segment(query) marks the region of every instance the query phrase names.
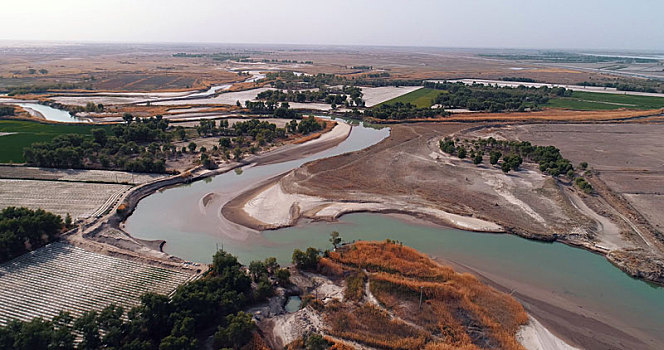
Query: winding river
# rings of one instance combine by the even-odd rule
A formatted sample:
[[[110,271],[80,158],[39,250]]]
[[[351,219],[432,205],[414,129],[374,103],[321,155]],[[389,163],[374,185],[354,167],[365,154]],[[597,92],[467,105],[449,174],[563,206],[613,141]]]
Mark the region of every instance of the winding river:
[[[664,289],[630,277],[612,265],[603,257],[587,251],[557,243],[536,242],[505,234],[482,234],[430,225],[403,217],[372,214],[349,214],[334,223],[302,223],[295,227],[263,232],[253,232],[228,223],[219,212],[224,200],[242,192],[265,180],[313,160],[362,149],[378,142],[388,135],[388,130],[356,125],[346,140],[332,149],[298,160],[275,164],[245,168],[240,171],[222,174],[208,180],[164,190],[142,200],[126,223],[126,230],[140,239],[166,239],[165,251],[179,257],[195,261],[209,262],[218,246],[237,256],[244,263],[274,255],[283,264],[289,264],[293,249],[313,246],[324,249],[329,248],[329,231],[338,230],[345,240],[382,240],[388,238],[400,241],[423,252],[465,266],[502,285],[519,292],[541,295],[553,303],[558,300],[570,305],[581,314],[589,315],[601,321],[609,319],[613,322],[635,329],[647,343],[657,348],[654,344],[664,344]],[[205,204],[201,199],[207,195],[211,199]]]

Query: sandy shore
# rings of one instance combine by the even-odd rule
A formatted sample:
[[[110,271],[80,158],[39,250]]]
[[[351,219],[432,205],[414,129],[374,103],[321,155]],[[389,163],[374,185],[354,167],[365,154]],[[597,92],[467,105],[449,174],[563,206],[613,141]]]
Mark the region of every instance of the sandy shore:
[[[553,334],[534,318],[530,315],[529,319],[529,323],[521,328],[517,334],[517,338],[524,347],[529,350],[573,350],[578,348],[571,346]]]
[[[598,314],[587,311],[572,301],[550,292],[493,274],[485,271],[481,271],[445,258],[436,256],[435,260],[442,264],[453,267],[455,271],[470,273],[476,276],[484,283],[502,292],[510,294],[522,304],[530,316],[530,323],[520,330],[522,344],[528,349],[573,349],[577,348],[602,350],[609,349],[656,349],[654,345],[643,340],[649,338],[632,328],[627,329],[621,320],[605,318]],[[560,347],[556,338],[560,341],[566,343],[568,347]]]
[[[505,232],[500,225],[482,219],[450,213],[436,208],[415,206],[404,201],[376,197],[377,201],[339,201],[327,200],[319,197],[285,192],[280,182],[282,175],[255,187],[230,201],[222,210],[227,219],[236,223],[256,230],[275,229],[294,225],[302,217],[316,220],[333,221],[345,214],[358,212],[399,213],[409,214],[418,217],[423,217],[440,224],[461,229],[480,232]]]

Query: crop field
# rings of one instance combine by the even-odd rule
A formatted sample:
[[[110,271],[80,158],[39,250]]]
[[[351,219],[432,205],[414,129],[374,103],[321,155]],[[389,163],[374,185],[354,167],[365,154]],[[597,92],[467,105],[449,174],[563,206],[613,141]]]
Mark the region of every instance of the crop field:
[[[422,88],[411,92],[382,103],[383,104],[393,104],[397,102],[406,103],[410,103],[414,105],[418,108],[427,108],[433,106],[433,100],[443,91],[434,89],[426,88]]]
[[[64,217],[69,214],[75,219],[100,215],[110,208],[130,186],[126,185],[64,182],[52,181],[22,180],[0,179],[0,208],[11,206],[27,207],[33,209],[41,208]]]
[[[123,307],[127,310],[140,304],[139,298],[143,293],[152,292],[166,295],[175,290],[177,286],[192,278],[192,274],[157,267],[137,262],[90,252],[66,243],[57,242],[0,265],[0,325],[6,325],[9,320],[14,319],[28,321],[35,317],[52,318],[62,311],[68,311],[75,317],[81,316],[83,312],[90,310],[99,310],[113,303]]]
[[[555,108],[560,108],[580,110],[611,110],[623,108],[626,109],[655,109],[664,108],[664,98],[659,97],[643,96],[627,95],[609,94],[574,91],[571,97],[564,97],[551,99],[545,106]]]
[[[149,182],[167,176],[163,174],[139,173],[134,173],[119,171],[97,170],[67,169],[44,168],[15,166],[0,166],[0,178],[5,179],[51,180],[75,182],[95,182],[108,183],[129,184],[136,185]]]
[[[23,149],[36,142],[44,142],[49,141],[58,135],[70,133],[77,134],[89,134],[91,129],[108,127],[101,125],[89,125],[77,124],[73,125],[65,124],[52,124],[27,121],[9,120],[0,120],[0,133],[11,133],[11,134],[0,136],[0,163],[10,163],[8,162],[20,163],[24,162],[23,153]]]

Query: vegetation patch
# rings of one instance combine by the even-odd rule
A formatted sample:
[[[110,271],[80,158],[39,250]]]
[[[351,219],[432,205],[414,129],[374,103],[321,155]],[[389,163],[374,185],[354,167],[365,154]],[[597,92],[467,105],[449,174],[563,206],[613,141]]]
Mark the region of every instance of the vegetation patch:
[[[319,306],[327,325],[327,331],[335,337],[374,347],[386,349],[484,349],[489,348],[522,349],[516,338],[516,332],[529,319],[522,306],[511,297],[482,284],[473,275],[456,273],[450,267],[442,266],[415,250],[387,239],[383,242],[358,242],[329,251],[318,263],[319,271],[345,271],[347,286],[345,298],[354,302],[331,302]],[[362,303],[365,279],[369,279],[371,295]],[[379,303],[369,301],[374,297]],[[366,270],[368,274],[361,273],[360,269]]]
[[[11,162],[20,163],[25,161],[23,154],[24,149],[34,143],[39,142],[49,142],[57,136],[64,134],[73,134],[86,135],[90,133],[92,129],[97,128],[109,130],[110,126],[100,125],[95,126],[82,124],[44,123],[29,121],[5,120],[0,120],[0,132],[15,133],[10,135],[0,136],[0,162],[5,163]]]
[[[0,211],[0,262],[4,262],[27,252],[43,246],[57,239],[62,231],[72,223],[71,217],[67,216],[66,223],[58,216],[40,209],[36,210],[31,210],[27,208],[8,207]]]
[[[171,297],[152,293],[144,294],[140,299],[140,305],[126,312],[122,307],[111,305],[101,310],[90,310],[75,319],[66,311],[51,320],[36,318],[28,322],[12,321],[0,329],[0,349],[74,349],[74,337],[81,337],[77,349],[171,349],[192,350],[200,347],[199,340],[213,336],[215,348],[230,348],[239,349],[248,344],[260,347],[263,342],[256,338],[254,331],[256,326],[251,317],[239,310],[256,302],[251,280],[235,257],[220,250],[214,255],[211,269],[202,278],[181,285]]]
[[[515,88],[507,86],[503,87],[480,84],[467,85],[461,82],[452,83],[448,82],[436,83],[438,82],[425,82],[425,87],[444,91],[436,97],[434,103],[440,105],[445,108],[463,108],[475,111],[499,112],[510,111],[529,111],[536,110],[547,103],[551,98],[563,96],[569,96],[572,92],[561,87],[554,88],[550,88],[546,86],[538,87],[528,87],[521,85]]]

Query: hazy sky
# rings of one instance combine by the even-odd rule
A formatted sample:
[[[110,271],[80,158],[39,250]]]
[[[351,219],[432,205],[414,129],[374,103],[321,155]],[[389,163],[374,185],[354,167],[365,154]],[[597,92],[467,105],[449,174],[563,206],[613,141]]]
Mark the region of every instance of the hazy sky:
[[[388,0],[178,0],[0,0],[0,40],[33,40],[123,42],[191,42],[382,45],[462,47],[559,48],[614,49],[644,49],[664,51],[664,0]]]

